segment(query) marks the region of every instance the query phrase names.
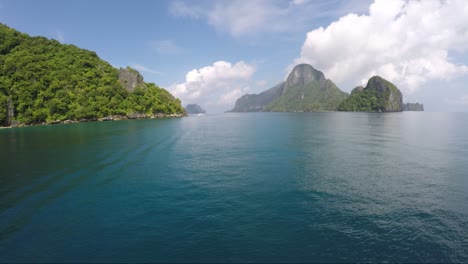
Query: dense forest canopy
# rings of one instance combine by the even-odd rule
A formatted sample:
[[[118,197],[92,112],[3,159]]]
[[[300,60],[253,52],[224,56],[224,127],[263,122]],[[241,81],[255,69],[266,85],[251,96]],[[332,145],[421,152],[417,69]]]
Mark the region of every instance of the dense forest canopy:
[[[356,87],[352,92],[350,96],[339,105],[338,111],[383,112],[398,112],[403,111],[403,96],[399,89],[392,83],[378,76],[370,78],[365,88],[361,87]]]
[[[184,113],[180,100],[176,99],[168,92],[152,83],[146,83],[137,87],[130,92],[119,82],[119,71],[108,63],[100,59],[95,52],[81,49],[73,45],[64,45],[55,40],[51,40],[43,37],[32,37],[0,24],[0,125],[8,125],[13,120],[26,124],[30,124],[54,121],[92,119],[104,117],[111,115],[126,115],[138,113],[145,114],[177,114]]]

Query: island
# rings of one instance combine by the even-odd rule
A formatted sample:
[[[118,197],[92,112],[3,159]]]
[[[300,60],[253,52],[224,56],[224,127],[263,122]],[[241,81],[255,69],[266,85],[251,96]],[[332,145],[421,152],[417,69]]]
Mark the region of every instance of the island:
[[[401,91],[392,83],[378,76],[370,78],[365,88],[361,86],[356,87],[351,93],[351,95],[342,102],[338,107],[338,111],[349,111],[372,112],[399,112],[403,111],[403,97]]]
[[[95,52],[79,48],[74,45],[62,44],[55,40],[42,37],[33,37],[10,28],[4,24],[0,24],[0,126],[22,126],[44,124],[73,123],[77,122],[139,118],[177,117],[186,115],[179,99],[175,98],[166,90],[152,83],[144,82],[143,77],[135,70],[129,67],[116,69],[107,62],[99,58]]]
[[[257,112],[261,111],[266,112],[298,112],[321,111],[349,111],[372,112],[391,112],[412,111],[421,111],[423,108],[422,104],[403,104],[403,96],[400,90],[392,83],[379,76],[373,76],[368,81],[366,87],[359,86],[353,89],[350,95],[342,91],[320,71],[308,64],[300,64],[295,66],[285,81],[259,94],[247,94],[237,99],[234,108],[227,112]]]
[[[340,103],[349,96],[348,94],[340,90],[331,80],[327,79],[321,71],[317,70],[308,64],[300,64],[295,66],[285,81],[259,94],[248,94],[241,97],[237,100],[233,109],[227,112],[256,112],[260,111],[279,112],[299,112],[322,111],[335,111]]]
[[[184,107],[184,108],[187,114],[204,114],[207,112],[204,109],[197,104],[189,104]]]
[[[18,126],[116,120],[124,119],[178,117],[188,114],[202,114],[207,112],[196,104],[190,104],[183,108],[180,101],[164,89],[152,83],[145,82],[142,75],[132,67],[115,68],[100,58],[95,52],[79,48],[73,45],[62,44],[55,40],[42,37],[32,37],[0,23],[0,126]],[[337,111],[390,112],[413,111],[424,111],[423,103],[403,103],[403,96],[399,89],[392,83],[379,76],[373,76],[368,81],[366,87],[358,86],[349,94],[339,89],[332,80],[326,78],[324,73],[307,64],[299,64],[294,67],[284,82],[279,83],[273,87],[258,94],[246,94],[236,100],[234,108],[228,112],[292,112]]]
[[[403,111],[424,111],[424,105],[419,103],[407,103],[403,105]]]

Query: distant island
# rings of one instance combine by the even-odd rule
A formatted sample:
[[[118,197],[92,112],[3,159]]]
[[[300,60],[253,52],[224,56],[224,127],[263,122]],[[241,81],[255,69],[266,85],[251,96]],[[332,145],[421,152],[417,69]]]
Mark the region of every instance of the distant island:
[[[424,105],[419,103],[405,103],[403,107],[403,111],[424,111]]]
[[[197,104],[189,104],[183,108],[185,109],[185,110],[187,114],[204,114],[207,112]]]
[[[340,103],[349,96],[348,94],[342,91],[330,80],[325,78],[324,74],[307,64],[301,64],[294,67],[294,68],[285,81],[259,94],[247,94],[236,100],[235,107],[229,112],[256,112],[260,111],[281,112],[329,111],[335,111]]]
[[[168,91],[151,83],[145,82],[139,72],[129,67],[117,69],[99,58],[95,52],[81,49],[73,45],[68,45],[43,37],[32,37],[0,24],[0,126],[22,126],[44,124],[51,124],[143,118],[177,117],[192,114],[206,113],[198,104],[190,104],[183,108],[180,100],[171,95]],[[237,99],[234,108],[227,112],[295,112],[328,111],[398,112],[405,111],[424,111],[423,105],[418,103],[403,103],[403,95],[394,84],[378,76],[370,78],[366,87],[357,87],[349,94],[342,91],[320,71],[308,64],[300,64],[295,66],[285,81],[259,94],[247,94]]]
[[[373,112],[423,111],[422,105],[418,104],[403,104],[403,96],[399,89],[392,83],[378,76],[370,78],[365,88],[360,86],[355,88],[350,95],[342,91],[320,71],[307,64],[301,64],[294,67],[294,68],[285,81],[259,94],[247,94],[237,99],[234,108],[227,112],[257,112],[261,111],[266,112],[270,111],[275,112],[299,112],[322,111],[350,111]]]
[[[100,59],[95,52],[81,49],[73,45],[67,45],[42,37],[32,37],[0,24],[0,126],[19,126],[43,124],[69,123],[100,120],[110,120],[134,118],[150,118],[184,116],[185,112],[179,99],[173,97],[168,91],[153,84],[144,82],[142,76],[135,70],[128,67],[120,70],[113,67],[107,62]]]

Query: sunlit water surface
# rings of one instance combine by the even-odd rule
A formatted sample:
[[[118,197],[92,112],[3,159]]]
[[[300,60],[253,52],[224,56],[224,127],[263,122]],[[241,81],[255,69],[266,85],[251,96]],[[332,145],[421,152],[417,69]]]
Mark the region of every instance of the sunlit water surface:
[[[468,114],[446,113],[405,113],[388,114],[348,113],[272,113],[208,115],[203,117],[192,116],[178,119],[116,121],[8,129],[0,129],[0,261],[73,262],[320,262],[374,261],[405,262],[468,262]]]

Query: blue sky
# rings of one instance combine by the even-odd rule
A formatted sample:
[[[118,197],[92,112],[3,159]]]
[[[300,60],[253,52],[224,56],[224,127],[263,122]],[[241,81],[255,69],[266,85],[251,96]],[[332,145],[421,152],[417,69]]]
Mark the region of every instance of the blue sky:
[[[453,0],[445,3],[435,0],[417,1],[329,0],[325,1],[311,0],[158,1],[73,1],[45,0],[38,1],[0,0],[0,22],[31,35],[41,35],[97,52],[99,56],[116,67],[132,66],[141,72],[145,79],[167,89],[186,103],[198,103],[212,112],[220,112],[232,108],[236,98],[245,93],[257,93],[283,81],[293,66],[298,63],[306,62],[321,70],[343,90],[348,92],[354,87],[365,83],[367,79],[377,74],[396,83],[403,92],[405,101],[421,101],[429,111],[468,111],[468,58],[466,50],[468,43],[468,2]]]

